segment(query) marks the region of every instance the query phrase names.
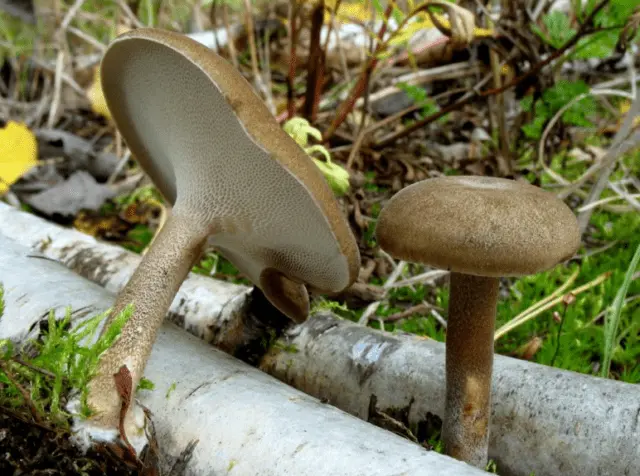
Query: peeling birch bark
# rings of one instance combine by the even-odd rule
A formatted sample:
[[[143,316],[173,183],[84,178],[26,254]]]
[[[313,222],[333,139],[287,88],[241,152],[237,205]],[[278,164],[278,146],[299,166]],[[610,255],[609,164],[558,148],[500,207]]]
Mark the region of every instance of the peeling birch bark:
[[[494,363],[492,418],[489,457],[496,460],[501,475],[529,476],[533,470],[537,476],[634,476],[640,474],[640,386],[573,373],[507,357],[496,355]],[[262,360],[260,368],[285,382],[357,416],[382,426],[390,427],[387,415],[405,423],[417,437],[425,436],[444,414],[444,344],[413,336],[383,333],[347,322],[326,314],[317,314],[304,324],[290,328],[284,341],[297,352],[273,349]],[[75,230],[67,230],[0,203],[0,231],[14,240],[39,251],[115,292],[119,291],[139,261],[138,257],[117,247],[100,242]],[[183,322],[189,331],[226,350],[237,347],[238,337],[230,347],[224,340],[235,334],[222,332],[226,321],[216,313],[226,300],[238,296],[251,296],[247,289],[199,276],[190,275],[178,294],[184,301],[181,307],[174,305],[171,316],[178,323]],[[252,305],[245,297],[238,306],[235,315],[246,321],[254,313],[270,313],[266,303]],[[254,316],[246,328],[259,327],[261,316]],[[252,358],[243,360],[260,361],[258,350],[253,348]],[[42,242],[48,235],[53,239],[43,248]],[[199,310],[183,318],[179,312]],[[219,303],[206,313],[210,302]],[[261,330],[253,330],[252,335],[259,335]]]
[[[155,390],[138,392],[138,401],[151,411],[162,460],[172,463],[193,440],[199,441],[186,465],[185,475],[229,474],[238,475],[354,476],[369,475],[479,476],[485,473],[446,456],[427,450],[407,440],[369,424],[288,386],[165,322],[160,332],[145,370],[145,376],[155,383]],[[5,288],[5,313],[0,322],[0,338],[22,339],[35,336],[38,322],[53,308],[59,318],[68,305],[77,310],[72,322],[103,312],[113,304],[114,296],[55,262],[30,256],[31,250],[12,242],[0,234],[0,280]]]

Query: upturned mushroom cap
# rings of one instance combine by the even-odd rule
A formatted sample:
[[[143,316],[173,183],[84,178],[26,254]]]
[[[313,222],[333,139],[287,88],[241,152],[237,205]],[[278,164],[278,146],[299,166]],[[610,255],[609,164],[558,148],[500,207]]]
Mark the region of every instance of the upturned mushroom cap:
[[[552,194],[530,184],[505,179],[475,176],[452,176],[425,180],[408,186],[392,197],[379,216],[376,233],[379,245],[395,257],[465,274],[492,277],[528,275],[548,269],[571,257],[579,247],[580,235],[576,217],[566,205]]]
[[[115,122],[133,154],[168,201],[175,204],[174,211],[189,215],[193,220],[211,227],[210,242],[253,282],[260,286],[260,276],[278,276],[274,286],[282,288],[285,300],[302,299],[296,305],[305,308],[302,283],[323,292],[338,292],[349,286],[357,277],[360,261],[357,245],[347,222],[322,174],[310,158],[282,129],[244,77],[225,60],[206,47],[183,35],[156,29],[137,29],[121,35],[112,42],[102,61],[102,83],[106,100]]]

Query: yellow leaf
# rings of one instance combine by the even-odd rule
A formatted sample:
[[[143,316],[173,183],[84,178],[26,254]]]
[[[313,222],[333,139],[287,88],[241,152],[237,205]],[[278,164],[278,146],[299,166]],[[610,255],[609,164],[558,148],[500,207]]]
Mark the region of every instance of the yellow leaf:
[[[629,100],[625,100],[620,103],[619,108],[620,113],[624,114],[628,112],[631,106],[631,102]]]
[[[0,195],[6,193],[11,185],[37,164],[37,159],[38,155],[36,138],[26,125],[18,122],[9,121],[4,128],[0,128]]]
[[[515,73],[514,72],[514,70],[510,65],[506,64],[501,67],[501,74],[506,75]]]
[[[101,86],[100,69],[96,68],[93,81],[87,90],[87,96],[91,104],[92,110],[96,113],[102,115],[111,121],[111,115],[106,103],[103,91]]]
[[[342,3],[336,16],[337,22],[344,22],[355,21],[366,22],[371,19],[371,10],[368,5],[359,3],[357,4],[348,4]],[[330,11],[326,11],[324,20],[327,25],[330,21],[331,16]],[[335,1],[334,5],[328,5],[333,11],[335,8]],[[376,18],[379,19],[379,15],[375,14]]]
[[[625,100],[620,103],[620,104],[618,109],[623,116],[627,114],[631,107],[631,101],[629,100]],[[640,125],[640,117],[636,117],[633,121],[633,127]],[[620,125],[623,121],[625,117],[622,117],[619,121]]]
[[[110,120],[113,119],[108,108],[101,85],[100,68],[95,68],[93,81],[87,89],[86,93],[91,105],[93,111],[98,114]],[[124,34],[132,29],[122,25],[117,25],[115,33],[118,36]]]

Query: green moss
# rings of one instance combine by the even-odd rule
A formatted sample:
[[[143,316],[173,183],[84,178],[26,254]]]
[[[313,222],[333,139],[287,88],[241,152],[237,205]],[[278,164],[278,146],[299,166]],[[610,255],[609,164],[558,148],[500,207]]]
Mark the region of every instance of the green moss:
[[[176,382],[173,382],[167,391],[165,396],[167,400],[170,396],[172,392],[176,389],[177,385]]]
[[[41,326],[40,335],[17,348],[10,340],[0,340],[0,381],[3,385],[0,395],[0,406],[17,409],[27,407],[23,390],[28,391],[28,397],[38,414],[46,416],[52,422],[67,427],[69,415],[64,409],[64,403],[72,391],[76,390],[80,391],[81,404],[81,415],[85,417],[90,415],[90,410],[87,404],[87,383],[95,375],[100,355],[115,342],[123,326],[130,317],[133,309],[129,306],[117,316],[104,334],[96,340],[95,336],[109,311],[84,321],[71,330],[72,311],[68,308],[63,319],[56,319],[52,310]]]

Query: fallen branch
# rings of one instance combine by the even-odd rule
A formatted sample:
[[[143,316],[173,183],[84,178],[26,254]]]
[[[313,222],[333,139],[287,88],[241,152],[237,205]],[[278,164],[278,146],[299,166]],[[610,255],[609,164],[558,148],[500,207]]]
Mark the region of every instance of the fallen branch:
[[[364,422],[285,385],[257,370],[209,346],[167,322],[159,334],[144,374],[156,385],[154,391],[141,391],[138,396],[141,404],[151,412],[162,460],[171,464],[194,440],[198,442],[185,466],[185,474],[199,475],[226,474],[233,468],[233,475],[286,474],[301,476],[340,475],[344,476],[406,474],[430,476],[479,476],[485,473]],[[74,324],[87,317],[103,312],[113,304],[114,296],[52,261],[33,259],[28,248],[15,244],[0,234],[0,280],[5,286],[5,313],[0,323],[0,338],[22,339],[33,336],[30,331],[51,308],[59,312],[69,305],[84,312],[74,315]]]
[[[578,474],[583,476],[636,474],[640,472],[640,446],[637,441],[640,424],[640,398],[637,386],[574,373],[497,355],[495,359],[490,457],[496,460],[501,474],[529,476],[531,472],[547,476]],[[370,418],[369,405],[372,398],[377,398],[377,410],[387,414],[404,414],[404,424],[420,437],[434,416],[442,418],[444,406],[444,345],[432,340],[411,336],[386,334],[336,318],[328,314],[318,314],[304,324],[290,328],[286,338],[262,359],[261,368],[291,385],[364,419]],[[15,241],[41,251],[49,258],[59,260],[81,274],[116,291],[123,286],[139,260],[137,256],[74,230],[64,229],[0,202],[1,231]],[[241,316],[243,296],[249,296],[247,289],[192,274],[184,283],[172,308],[170,318],[179,323],[183,320],[180,312],[190,312],[184,321],[189,331],[223,347],[232,334],[219,333],[233,317]],[[221,313],[225,298],[237,304],[235,313]],[[268,313],[266,305],[254,308],[256,312]]]

